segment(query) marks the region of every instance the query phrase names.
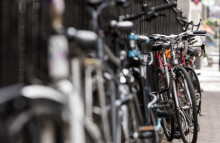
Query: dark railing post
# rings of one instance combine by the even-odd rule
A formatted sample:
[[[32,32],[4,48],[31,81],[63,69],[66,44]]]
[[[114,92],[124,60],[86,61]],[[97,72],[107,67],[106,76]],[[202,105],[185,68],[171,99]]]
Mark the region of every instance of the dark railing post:
[[[220,70],[220,26],[218,29],[219,35],[218,33],[219,43],[219,72]]]

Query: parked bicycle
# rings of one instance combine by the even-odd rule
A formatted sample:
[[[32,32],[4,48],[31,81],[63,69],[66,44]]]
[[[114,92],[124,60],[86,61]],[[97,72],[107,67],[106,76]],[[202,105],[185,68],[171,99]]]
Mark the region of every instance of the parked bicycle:
[[[184,143],[196,143],[198,134],[198,119],[197,114],[200,110],[201,102],[197,97],[201,97],[200,88],[198,83],[197,76],[191,67],[191,60],[195,53],[192,49],[194,42],[192,37],[205,35],[205,31],[186,31],[176,35],[170,35],[154,34],[150,35],[142,34],[136,34],[133,30],[133,26],[138,26],[141,22],[145,21],[149,22],[161,15],[159,11],[176,7],[176,3],[170,3],[153,7],[146,6],[142,1],[120,0],[89,0],[85,1],[86,11],[90,16],[89,25],[89,30],[79,30],[72,27],[64,27],[62,18],[65,10],[65,5],[64,0],[55,0],[43,1],[39,3],[49,9],[51,21],[52,31],[47,41],[48,55],[48,82],[44,83],[35,77],[32,70],[28,70],[29,85],[19,85],[13,86],[0,90],[1,97],[0,102],[1,109],[0,114],[1,121],[0,124],[0,138],[4,143],[14,143],[18,142],[27,143],[52,143],[56,142],[97,143],[108,143],[112,142],[117,143],[123,142],[128,143],[159,143],[163,141],[163,131],[168,141],[172,141],[178,133],[182,138]],[[108,21],[104,21],[109,25],[108,29],[104,29],[100,23],[99,19],[104,9],[113,6],[118,6],[122,9],[134,1],[134,3],[140,2],[144,5],[143,10],[133,15],[124,15],[119,17],[119,21],[114,20]],[[153,52],[145,52],[146,47],[151,48]],[[34,18],[30,17],[26,20],[32,23]],[[31,29],[27,30],[28,35],[32,35]],[[34,4],[29,1],[23,1],[29,5]],[[149,46],[150,42],[155,42],[155,45]],[[195,25],[191,23],[185,25],[186,30],[190,24]],[[188,41],[188,45],[182,44]],[[149,74],[150,69],[153,75]],[[152,77],[153,82],[149,82]]]

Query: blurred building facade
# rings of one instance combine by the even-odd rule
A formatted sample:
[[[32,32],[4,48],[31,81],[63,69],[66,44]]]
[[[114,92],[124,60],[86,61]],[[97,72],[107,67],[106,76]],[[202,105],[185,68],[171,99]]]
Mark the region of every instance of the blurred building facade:
[[[204,22],[208,17],[209,10],[207,6],[206,6],[201,2],[200,2],[197,4],[196,4],[190,0],[178,0],[178,7],[182,12],[183,10],[183,14],[182,15],[187,18],[188,21],[192,21],[195,23],[193,24],[198,24],[200,20],[201,19],[202,19],[202,23],[204,23]],[[200,69],[201,67],[201,58],[197,58],[196,61],[195,65],[197,69]],[[205,38],[203,37],[197,37],[198,43],[198,44],[202,44],[205,40]],[[202,25],[200,28],[201,29]]]
[[[1,58],[0,65],[1,69],[0,74],[0,87],[18,83],[24,83],[28,77],[34,77],[43,80],[47,80],[47,39],[51,33],[50,20],[48,16],[48,7],[41,3],[43,1],[33,0],[28,1],[16,0],[4,0],[0,2],[0,19],[5,22],[0,27],[0,60]],[[159,33],[164,34],[176,34],[182,32],[182,24],[177,19],[177,12],[173,9],[169,9],[161,12],[161,13],[166,14],[166,17],[159,17],[151,21],[152,22],[145,21],[133,29],[136,33],[147,34]],[[80,29],[88,29],[88,24],[90,18],[86,12],[85,0],[65,0],[66,6],[64,17],[65,28],[71,26]],[[128,14],[132,15],[142,11],[142,4],[132,4],[126,8],[113,7],[105,9],[100,18],[100,23],[102,27],[108,26],[110,20],[117,20],[120,15]],[[142,1],[150,6],[150,7],[165,4],[168,0],[144,0]],[[175,0],[169,0],[169,2],[177,1]],[[32,72],[33,75],[28,74]],[[18,23],[17,27],[15,23]],[[150,49],[149,47],[144,49]]]

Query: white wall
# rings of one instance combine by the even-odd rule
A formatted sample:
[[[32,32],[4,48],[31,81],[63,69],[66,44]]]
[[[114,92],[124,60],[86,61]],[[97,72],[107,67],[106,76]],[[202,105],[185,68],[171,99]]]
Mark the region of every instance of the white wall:
[[[190,11],[191,15],[191,19],[188,19],[194,21],[195,24],[197,24],[201,18],[202,16],[202,9],[203,11],[202,7],[202,3],[201,2],[197,5],[195,5],[192,1],[190,5],[191,5],[191,10]]]
[[[191,7],[190,9],[191,5],[190,4],[191,0],[178,0],[177,3],[177,8],[181,10],[182,12],[183,10],[183,16],[187,18],[188,20],[192,18],[190,16],[190,11]]]

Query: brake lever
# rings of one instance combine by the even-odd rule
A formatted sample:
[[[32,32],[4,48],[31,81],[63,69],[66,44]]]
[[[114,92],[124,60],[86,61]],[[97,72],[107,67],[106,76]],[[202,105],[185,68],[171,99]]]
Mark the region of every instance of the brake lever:
[[[192,45],[198,42],[198,40],[193,40],[195,41],[191,41],[191,43]]]
[[[131,1],[126,0],[128,1],[124,0],[116,0],[116,5],[121,6],[125,8],[129,6],[131,2]]]
[[[206,55],[205,46],[204,42],[201,47],[201,48],[204,52],[204,55]]]
[[[153,11],[147,14],[148,16],[142,20],[141,21],[141,22],[145,21],[150,22],[154,19],[159,16],[167,16],[164,14],[158,14],[157,12]]]

